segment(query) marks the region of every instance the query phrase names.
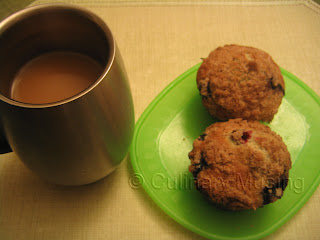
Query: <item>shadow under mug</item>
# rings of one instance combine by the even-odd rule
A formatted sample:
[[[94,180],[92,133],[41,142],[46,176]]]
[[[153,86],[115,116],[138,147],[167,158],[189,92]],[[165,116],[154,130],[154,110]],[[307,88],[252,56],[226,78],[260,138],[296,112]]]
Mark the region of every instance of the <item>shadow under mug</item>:
[[[0,126],[1,152],[4,153],[12,150],[25,165],[38,175],[50,182],[65,185],[79,185],[91,183],[105,177],[117,167],[125,157],[132,139],[134,124],[134,111],[131,93],[124,65],[112,34],[107,25],[98,16],[83,8],[67,4],[45,4],[24,9],[8,17],[0,23]],[[10,98],[9,94],[11,81],[20,67],[31,59],[41,54],[52,51],[71,51],[87,55],[99,62],[104,68],[103,73],[91,86],[73,97],[57,102],[46,104],[29,104],[16,101]]]

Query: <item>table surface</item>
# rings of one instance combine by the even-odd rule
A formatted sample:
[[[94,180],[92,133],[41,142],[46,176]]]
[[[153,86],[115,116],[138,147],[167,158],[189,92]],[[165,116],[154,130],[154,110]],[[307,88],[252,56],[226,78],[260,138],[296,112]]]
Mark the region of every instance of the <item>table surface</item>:
[[[105,20],[113,32],[125,63],[131,86],[134,101],[136,121],[161,90],[182,73],[196,64],[212,50],[219,46],[232,43],[257,47],[268,52],[279,65],[301,79],[319,95],[320,89],[320,6],[311,1],[147,1],[82,1],[65,1],[83,6],[93,11]],[[133,171],[129,157],[123,161],[116,171],[107,177],[93,184],[77,187],[65,187],[52,185],[43,181],[33,174],[19,161],[14,153],[0,155],[0,240],[18,240],[93,239],[204,239],[177,223],[164,213],[151,199],[143,189],[132,189],[129,184]],[[318,188],[301,210],[278,230],[264,239],[320,239],[320,190]],[[50,1],[37,1],[33,5]]]

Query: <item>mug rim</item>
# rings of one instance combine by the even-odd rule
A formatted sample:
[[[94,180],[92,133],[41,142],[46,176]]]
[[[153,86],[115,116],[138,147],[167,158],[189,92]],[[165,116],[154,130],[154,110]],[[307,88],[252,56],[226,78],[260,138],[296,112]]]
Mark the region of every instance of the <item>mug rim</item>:
[[[44,108],[60,106],[78,99],[85,95],[91,91],[105,78],[113,64],[115,58],[116,52],[116,46],[114,37],[110,29],[104,20],[101,19],[98,15],[87,9],[74,4],[62,3],[50,3],[48,4],[41,4],[33,6],[27,7],[16,12],[7,17],[0,22],[0,35],[16,23],[23,17],[27,17],[28,15],[32,15],[32,13],[47,9],[53,10],[54,9],[58,10],[60,9],[64,10],[66,9],[75,10],[79,12],[85,16],[102,30],[105,35],[109,45],[109,55],[107,63],[103,66],[103,70],[99,77],[88,87],[80,92],[68,98],[61,100],[53,102],[47,103],[40,103],[38,104],[21,102],[8,97],[0,93],[0,100],[12,105],[19,107],[30,108]]]

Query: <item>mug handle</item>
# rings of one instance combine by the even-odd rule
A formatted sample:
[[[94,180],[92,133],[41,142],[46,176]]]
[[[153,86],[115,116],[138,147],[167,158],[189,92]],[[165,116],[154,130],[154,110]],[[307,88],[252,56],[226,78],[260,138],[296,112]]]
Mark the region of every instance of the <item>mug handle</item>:
[[[12,149],[11,148],[3,136],[1,136],[0,139],[0,154],[2,154],[12,152]]]

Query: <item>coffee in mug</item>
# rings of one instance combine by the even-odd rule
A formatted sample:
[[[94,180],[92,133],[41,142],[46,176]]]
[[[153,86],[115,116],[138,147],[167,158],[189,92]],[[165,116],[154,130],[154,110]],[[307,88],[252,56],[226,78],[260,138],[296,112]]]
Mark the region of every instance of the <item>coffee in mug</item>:
[[[17,73],[14,77],[11,88],[10,95],[11,98],[20,102],[36,104],[52,103],[69,98],[79,93],[89,87],[100,76],[103,71],[102,66],[96,61],[86,55],[73,52],[55,51],[53,52],[49,52],[36,57],[25,64]]]

